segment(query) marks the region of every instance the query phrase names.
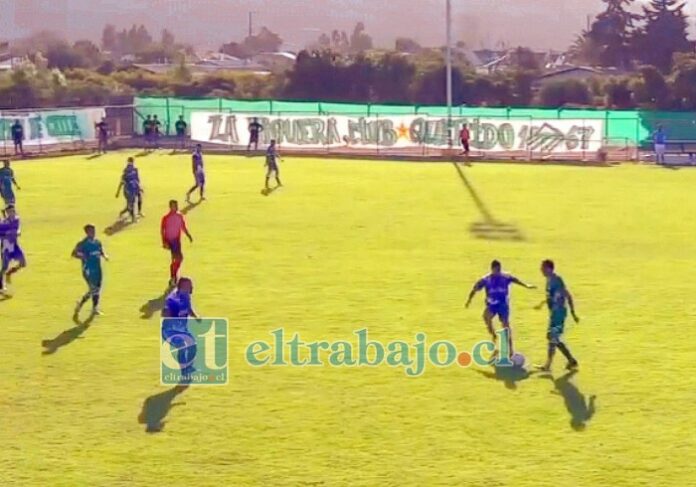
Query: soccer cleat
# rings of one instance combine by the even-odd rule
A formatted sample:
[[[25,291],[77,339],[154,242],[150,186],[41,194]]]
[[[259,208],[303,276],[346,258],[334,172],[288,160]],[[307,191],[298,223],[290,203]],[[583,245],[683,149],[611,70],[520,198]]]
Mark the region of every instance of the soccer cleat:
[[[172,288],[176,286],[177,284],[177,279],[175,278],[171,278],[169,281],[169,287]]]
[[[566,369],[570,371],[575,370],[579,367],[577,360],[573,360],[567,363]]]
[[[92,315],[95,316],[102,316],[105,314],[97,307],[96,307],[92,309]]]
[[[551,370],[550,366],[542,365],[535,365],[535,369],[541,372],[550,372]]]

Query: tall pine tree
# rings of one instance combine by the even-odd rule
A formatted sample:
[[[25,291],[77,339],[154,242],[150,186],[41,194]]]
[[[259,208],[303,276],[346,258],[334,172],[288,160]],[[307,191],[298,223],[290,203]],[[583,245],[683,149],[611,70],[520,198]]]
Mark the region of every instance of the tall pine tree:
[[[606,5],[605,10],[597,16],[588,30],[584,31],[571,50],[575,52],[579,61],[586,62],[590,64],[611,67],[628,68],[631,63],[631,52],[632,36],[634,32],[634,25],[639,16],[630,10],[636,0],[602,0]]]
[[[689,52],[694,50],[694,45],[688,38],[688,19],[684,11],[686,3],[679,0],[652,0],[644,9],[644,19],[645,23],[641,28],[635,39],[636,55],[643,64],[655,66],[663,72],[668,73],[672,68],[674,54],[680,52]]]

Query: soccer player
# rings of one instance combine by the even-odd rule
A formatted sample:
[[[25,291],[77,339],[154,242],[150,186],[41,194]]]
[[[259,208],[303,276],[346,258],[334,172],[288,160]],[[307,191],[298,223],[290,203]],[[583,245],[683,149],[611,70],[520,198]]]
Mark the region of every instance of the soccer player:
[[[6,159],[7,160],[3,160],[3,166],[0,170],[0,196],[4,201],[6,206],[14,206],[16,201],[14,189],[20,190],[21,189],[17,183],[10,165],[10,161]]]
[[[486,293],[486,307],[483,314],[483,318],[489,333],[495,343],[498,339],[494,329],[493,320],[497,315],[502,325],[508,332],[508,347],[509,357],[512,357],[514,351],[513,346],[512,331],[509,318],[510,314],[509,299],[509,285],[514,284],[522,286],[528,289],[534,289],[535,287],[521,281],[517,278],[509,274],[502,272],[502,267],[500,261],[494,260],[491,264],[491,273],[485,276],[475,283],[469,295],[466,305],[468,309],[474,296],[481,290],[485,289]]]
[[[656,131],[653,135],[654,146],[656,161],[657,164],[665,164],[665,155],[667,140],[667,136],[662,125],[659,125]]]
[[[572,317],[578,323],[579,319],[575,312],[574,301],[563,280],[559,275],[555,273],[555,265],[553,261],[549,260],[544,260],[541,265],[541,271],[547,280],[546,289],[547,298],[545,302],[549,310],[549,321],[547,334],[548,346],[547,360],[545,364],[538,368],[543,371],[550,371],[554,356],[557,348],[565,356],[568,362],[566,369],[571,370],[578,368],[578,363],[562,339],[566,319],[569,306]],[[539,307],[543,306],[543,302]]]
[[[108,124],[104,116],[99,123],[95,124],[97,132],[98,140],[98,152],[106,155],[108,143]]]
[[[5,211],[6,219],[0,222],[0,249],[1,255],[0,282],[0,293],[5,290],[4,282],[11,283],[11,276],[27,266],[25,256],[19,244],[18,239],[20,235],[20,220],[13,206],[8,206]],[[9,267],[13,261],[17,263],[14,267]]]
[[[254,150],[256,151],[258,150],[259,136],[263,130],[263,126],[259,123],[258,118],[254,117],[249,125],[248,129],[250,136],[249,142],[247,148],[248,152],[251,148],[252,144],[254,144]]]
[[[185,149],[186,143],[187,128],[187,124],[184,119],[183,115],[181,115],[175,124],[175,128],[177,139],[180,145],[180,149]]]
[[[14,144],[15,155],[24,155],[23,148],[24,133],[24,129],[19,119],[16,119],[14,124],[11,127],[11,133]]]
[[[142,218],[144,216],[142,212],[143,199],[142,197],[143,191],[140,180],[138,170],[135,166],[133,157],[129,157],[126,166],[124,170],[115,196],[118,198],[122,189],[126,200],[126,208],[120,212],[119,216],[122,217],[126,214],[130,215],[133,222],[136,222],[135,205],[137,201],[138,212],[138,216]]]
[[[169,203],[170,211],[161,219],[161,235],[163,247],[171,252],[170,277],[170,285],[174,286],[177,282],[178,271],[183,261],[183,256],[181,244],[181,233],[183,232],[192,244],[193,239],[187,228],[184,215],[178,211],[178,202],[172,199]]]
[[[142,125],[143,135],[145,143],[145,150],[151,148],[152,143],[153,123],[151,115],[147,115],[146,119],[144,120]]]
[[[156,115],[154,115],[152,121],[152,127],[153,145],[155,149],[159,148],[159,141],[161,133],[161,123]]]
[[[282,186],[279,176],[278,160],[281,158],[277,150],[276,140],[271,140],[270,144],[266,152],[266,159],[265,166],[267,167],[267,171],[265,181],[265,186],[266,190],[270,190],[269,183],[271,175],[275,175],[275,179],[278,187]]]
[[[76,244],[71,256],[82,261],[82,273],[88,287],[88,291],[77,303],[74,313],[74,317],[77,317],[81,309],[87,301],[91,298],[92,302],[92,316],[101,315],[99,308],[99,304],[103,277],[101,265],[101,259],[109,260],[100,241],[96,237],[96,230],[94,225],[89,224],[84,227],[86,237]]]
[[[177,349],[177,360],[180,365],[184,383],[188,382],[195,369],[192,365],[197,351],[195,339],[187,327],[187,317],[199,318],[193,307],[191,297],[193,293],[193,284],[191,279],[183,277],[178,281],[176,288],[166,297],[162,314],[162,318],[169,318],[163,324],[161,332],[163,340],[168,342]]]
[[[470,151],[470,143],[469,145],[470,137],[470,132],[467,124],[463,124],[462,128],[459,135],[461,144],[463,149],[462,154],[468,156]]]
[[[192,170],[194,178],[194,185],[188,191],[186,195],[186,201],[190,203],[191,202],[190,198],[192,193],[197,189],[199,189],[200,199],[201,201],[205,200],[204,192],[205,190],[205,182],[206,182],[204,169],[202,149],[201,144],[197,144],[192,156]]]

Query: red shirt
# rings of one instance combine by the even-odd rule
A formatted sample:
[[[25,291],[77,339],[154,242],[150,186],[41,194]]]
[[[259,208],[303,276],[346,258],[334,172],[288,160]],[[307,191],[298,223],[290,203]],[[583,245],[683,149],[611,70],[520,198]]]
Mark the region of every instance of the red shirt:
[[[183,214],[177,211],[171,211],[163,217],[161,221],[161,233],[164,242],[170,241],[179,240],[182,232],[187,230],[185,219]]]
[[[466,140],[467,142],[470,138],[470,132],[468,128],[463,128],[460,132],[460,140],[464,141]]]

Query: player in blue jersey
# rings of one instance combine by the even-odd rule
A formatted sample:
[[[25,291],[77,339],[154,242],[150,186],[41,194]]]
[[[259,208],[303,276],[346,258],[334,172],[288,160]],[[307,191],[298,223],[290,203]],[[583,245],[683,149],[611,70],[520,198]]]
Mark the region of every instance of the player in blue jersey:
[[[81,260],[83,277],[88,285],[88,291],[77,304],[74,313],[75,319],[83,306],[91,297],[93,306],[92,315],[100,315],[99,304],[102,285],[102,276],[101,259],[109,260],[100,241],[96,237],[96,228],[92,225],[86,225],[84,229],[86,236],[84,239],[77,243],[72,253],[72,257],[76,258]]]
[[[510,358],[514,352],[513,346],[512,331],[510,324],[509,288],[511,284],[516,284],[524,287],[528,289],[534,289],[535,286],[524,283],[517,278],[509,274],[502,272],[502,267],[500,261],[494,260],[491,264],[491,273],[485,276],[475,283],[469,295],[466,305],[468,309],[474,296],[480,291],[485,289],[486,295],[486,306],[483,314],[483,318],[489,332],[494,342],[498,341],[493,322],[494,319],[497,315],[502,325],[508,332],[508,350]]]
[[[200,198],[201,201],[205,200],[204,194],[206,181],[205,176],[203,159],[202,148],[201,144],[197,144],[192,155],[192,170],[194,178],[194,186],[190,188],[186,195],[186,201],[190,203],[191,202],[190,198],[192,193],[197,189],[199,190]]]
[[[546,364],[537,368],[546,372],[550,371],[554,356],[557,348],[567,358],[567,370],[573,370],[578,367],[578,363],[562,339],[565,323],[569,308],[572,316],[576,323],[580,321],[576,313],[573,298],[561,277],[555,273],[555,263],[550,260],[544,260],[541,265],[541,271],[547,281],[546,288],[546,299],[539,307],[547,306],[549,311],[549,318],[547,334],[548,346]]]
[[[0,196],[4,201],[6,206],[14,206],[16,201],[15,200],[14,188],[19,190],[21,189],[17,183],[12,169],[11,169],[9,160],[4,160],[2,168],[0,168]]]
[[[0,292],[5,290],[5,281],[10,284],[12,275],[19,271],[26,266],[26,259],[18,241],[21,232],[20,227],[20,220],[13,206],[8,206],[5,211],[6,218],[0,222],[0,248],[1,256],[0,279]],[[17,263],[12,267],[10,267],[13,262]]]
[[[199,318],[193,307],[191,296],[193,292],[193,284],[191,278],[181,277],[177,283],[177,288],[167,296],[162,313],[163,320],[161,333],[163,340],[170,343],[177,351],[177,358],[185,383],[195,370],[193,363],[197,351],[196,342],[187,325],[188,317]]]
[[[653,140],[655,156],[657,164],[665,164],[665,155],[667,144],[667,135],[662,125],[659,125],[657,129],[653,135]]]
[[[142,197],[143,191],[138,170],[135,166],[133,157],[129,157],[117,189],[116,196],[118,198],[122,190],[126,201],[126,208],[120,212],[119,216],[122,217],[129,214],[133,222],[136,222],[135,207],[137,202],[138,216],[143,217],[142,209],[143,201]]]
[[[270,190],[269,183],[270,177],[275,174],[275,179],[278,187],[282,186],[279,176],[278,162],[280,158],[280,155],[277,148],[276,140],[271,140],[270,144],[266,151],[266,159],[265,166],[267,169],[265,180],[265,186],[266,190]]]

